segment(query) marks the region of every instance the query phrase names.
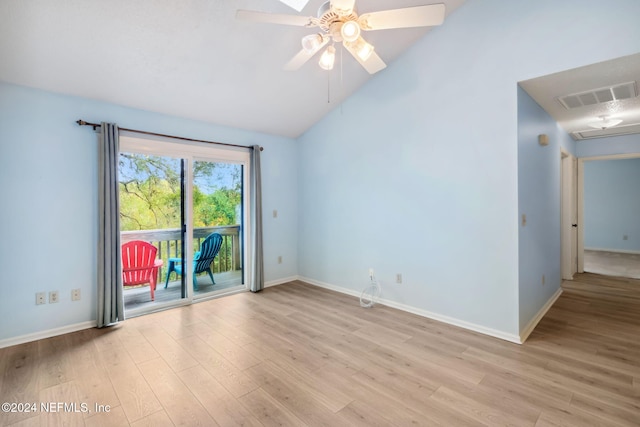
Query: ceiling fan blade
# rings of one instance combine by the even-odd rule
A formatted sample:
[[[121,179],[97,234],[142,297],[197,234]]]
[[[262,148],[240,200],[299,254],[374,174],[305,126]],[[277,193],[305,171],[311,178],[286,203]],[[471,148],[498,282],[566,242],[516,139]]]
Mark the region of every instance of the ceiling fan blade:
[[[354,10],[355,0],[330,0],[330,5],[332,10],[341,16],[348,15]]]
[[[370,74],[374,74],[383,69],[386,68],[386,65],[382,59],[377,55],[375,51],[371,52],[369,58],[365,61],[362,60],[357,53],[357,52],[353,45],[346,43],[342,43],[345,48]]]
[[[314,50],[310,51],[303,49],[298,52],[283,68],[283,70],[288,71],[296,71],[309,60],[319,51],[330,41],[330,37],[325,36],[322,41]]]
[[[441,3],[431,5],[419,6],[368,13],[364,14],[359,17],[359,22],[363,30],[382,30],[387,29],[416,27],[433,26],[442,25],[445,15],[445,5]]]
[[[245,21],[267,23],[306,27],[312,27],[317,26],[317,19],[310,17],[290,15],[280,14],[275,14],[246,10],[237,10],[236,15],[236,19]]]

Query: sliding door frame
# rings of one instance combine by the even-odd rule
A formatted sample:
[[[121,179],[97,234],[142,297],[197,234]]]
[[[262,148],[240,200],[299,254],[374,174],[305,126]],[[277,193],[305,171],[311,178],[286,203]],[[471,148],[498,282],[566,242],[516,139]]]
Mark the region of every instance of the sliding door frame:
[[[239,148],[213,145],[205,143],[180,141],[169,137],[151,136],[141,136],[132,132],[122,131],[120,135],[120,151],[140,154],[166,156],[184,160],[184,189],[183,193],[186,231],[183,235],[184,253],[184,265],[192,265],[194,252],[193,237],[193,161],[223,162],[242,165],[242,178],[243,182],[242,201],[242,254],[243,264],[242,285],[195,297],[193,287],[192,269],[186,267],[183,271],[186,291],[186,297],[179,300],[159,305],[150,310],[155,311],[172,307],[189,304],[230,294],[249,290],[252,264],[250,257],[251,251],[251,217],[250,213],[252,208],[249,197],[250,191],[250,148]],[[133,315],[142,314],[134,312]]]

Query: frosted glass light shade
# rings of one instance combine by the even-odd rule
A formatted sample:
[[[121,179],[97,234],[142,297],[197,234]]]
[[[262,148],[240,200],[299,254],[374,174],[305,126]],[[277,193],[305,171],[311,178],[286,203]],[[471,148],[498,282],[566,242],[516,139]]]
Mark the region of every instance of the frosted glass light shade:
[[[361,36],[356,41],[352,42],[345,42],[348,48],[353,52],[363,61],[367,61],[373,52],[374,48],[371,44],[367,43]]]
[[[319,63],[320,67],[325,70],[332,70],[335,62],[335,53],[336,51],[334,46],[329,46],[323,53],[320,58]]]
[[[303,50],[309,53],[315,53],[323,41],[322,34],[311,34],[303,37],[301,41]]]
[[[601,121],[597,121],[589,123],[588,122],[588,126],[589,126],[596,129],[605,129],[616,126],[617,125],[623,122],[622,121],[621,119],[612,119],[607,116],[600,116]]]
[[[347,21],[342,25],[341,30],[341,35],[344,41],[349,42],[353,42],[357,40],[360,36],[360,27],[357,21]]]

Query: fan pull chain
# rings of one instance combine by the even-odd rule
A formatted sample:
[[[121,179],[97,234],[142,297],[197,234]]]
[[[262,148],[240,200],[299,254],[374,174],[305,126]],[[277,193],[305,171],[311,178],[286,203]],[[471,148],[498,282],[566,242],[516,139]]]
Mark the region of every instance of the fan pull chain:
[[[331,47],[332,51],[332,62],[331,67],[328,68],[327,79],[327,89],[328,87],[327,96],[327,103],[330,104],[331,102],[331,73],[334,67],[335,61],[335,46],[334,48],[335,43],[332,43]]]
[[[343,72],[343,59],[344,45],[340,50],[340,90],[342,97],[343,101],[340,104],[340,114],[343,115],[343,106],[345,97],[344,96]]]
[[[331,71],[329,69],[327,72],[327,89],[328,87],[327,96],[327,103],[330,104],[330,75]]]

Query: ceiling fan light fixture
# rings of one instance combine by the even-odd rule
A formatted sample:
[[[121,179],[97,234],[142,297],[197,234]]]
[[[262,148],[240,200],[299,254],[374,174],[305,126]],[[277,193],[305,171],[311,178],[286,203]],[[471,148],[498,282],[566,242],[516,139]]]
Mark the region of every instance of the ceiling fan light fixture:
[[[282,68],[287,71],[297,70],[330,43],[342,43],[347,52],[370,74],[375,74],[387,66],[372,46],[362,38],[362,31],[436,26],[443,23],[447,6],[443,3],[374,11],[359,15],[357,11],[356,0],[323,0],[315,16],[300,16],[239,9],[236,13],[236,19],[247,21],[311,28],[315,27],[319,29],[319,34],[306,35],[302,40],[302,49]],[[335,60],[335,49],[326,49],[320,64],[324,69],[331,69]],[[300,10],[312,3],[307,0],[279,0]]]
[[[357,40],[360,36],[360,27],[357,21],[350,20],[345,22],[342,26],[340,31],[343,40],[347,42],[353,42]]]
[[[362,37],[358,37],[358,39],[352,42],[345,42],[349,49],[354,52],[363,62],[366,62],[371,56],[374,50],[374,47],[363,39]]]
[[[604,116],[599,116],[599,121],[588,123],[588,127],[589,126],[596,129],[601,129],[603,130],[612,127],[616,126],[621,123],[622,123],[622,119],[612,119],[608,117],[610,116],[602,115]]]
[[[316,34],[311,34],[303,37],[301,41],[303,50],[308,53],[315,53],[319,48],[323,41],[323,36],[318,33]]]
[[[327,71],[333,69],[335,61],[335,54],[336,50],[334,46],[329,46],[323,53],[320,58],[319,62],[319,66],[323,69]]]

